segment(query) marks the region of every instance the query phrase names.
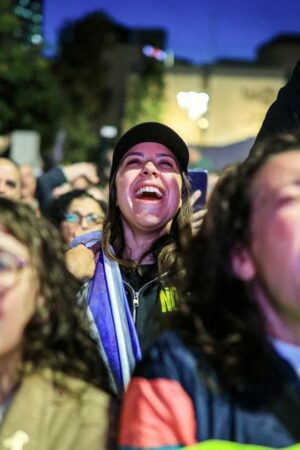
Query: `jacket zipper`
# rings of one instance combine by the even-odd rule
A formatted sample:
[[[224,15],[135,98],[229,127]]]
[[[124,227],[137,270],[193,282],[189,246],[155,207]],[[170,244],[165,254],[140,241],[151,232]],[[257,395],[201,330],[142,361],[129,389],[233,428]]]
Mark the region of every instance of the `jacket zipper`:
[[[145,284],[137,291],[135,291],[132,287],[127,281],[123,280],[123,283],[128,287],[131,292],[132,296],[132,302],[133,308],[132,315],[134,324],[136,324],[137,310],[139,306],[139,301],[141,293],[150,285],[161,279],[168,274],[167,273],[166,271],[165,273],[151,280]]]

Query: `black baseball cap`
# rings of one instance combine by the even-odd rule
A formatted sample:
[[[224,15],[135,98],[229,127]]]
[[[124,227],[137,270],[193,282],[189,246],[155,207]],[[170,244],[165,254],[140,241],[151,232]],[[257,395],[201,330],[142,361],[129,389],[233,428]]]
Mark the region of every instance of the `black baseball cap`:
[[[110,177],[111,180],[119,165],[121,160],[127,151],[137,144],[145,142],[154,142],[159,143],[167,147],[175,156],[179,164],[180,168],[183,172],[187,173],[189,158],[189,154],[188,147],[180,136],[171,128],[161,123],[155,122],[143,122],[131,128],[120,138],[115,147],[113,155]]]

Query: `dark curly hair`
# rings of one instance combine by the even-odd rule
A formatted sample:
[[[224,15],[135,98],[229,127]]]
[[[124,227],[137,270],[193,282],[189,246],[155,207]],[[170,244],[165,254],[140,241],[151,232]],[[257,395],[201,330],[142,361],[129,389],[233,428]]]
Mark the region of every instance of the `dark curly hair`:
[[[250,222],[252,210],[252,184],[256,174],[269,158],[276,154],[291,150],[300,150],[300,135],[281,135],[275,138],[263,141],[254,153],[241,165],[230,168],[219,180],[208,204],[208,212],[200,231],[183,252],[180,260],[181,274],[177,287],[180,300],[178,313],[173,317],[171,326],[180,330],[186,342],[200,348],[213,365],[225,385],[235,388],[248,380],[264,377],[269,369],[267,362],[270,355],[270,348],[265,337],[265,326],[263,317],[251,291],[251,285],[242,281],[234,274],[231,263],[232,251],[236,244],[248,245],[250,241]]]
[[[184,230],[187,234],[190,229],[192,211],[189,199],[190,195],[190,184],[185,173],[182,173],[182,206],[174,218],[172,224],[170,234],[160,237],[148,251],[147,254],[152,253],[158,263],[158,269],[160,274],[172,271],[175,265],[181,232]],[[123,229],[120,210],[116,204],[116,188],[115,183],[117,170],[110,182],[108,212],[104,223],[102,247],[107,256],[119,263],[121,266],[134,269],[139,267],[135,262],[122,259],[122,255],[125,245]],[[111,251],[110,244],[114,248],[115,254]]]
[[[68,271],[65,264],[63,250],[63,244],[59,233],[52,224],[42,217],[37,217],[29,206],[2,198],[0,198],[0,223],[3,228],[28,248],[32,264],[36,271],[39,284],[39,294],[43,300],[41,308],[38,304],[34,314],[25,328],[22,347],[23,370],[35,370],[41,368],[49,368],[58,373],[64,373],[84,380],[108,391],[106,372],[100,357],[97,343],[91,335],[89,323],[87,318],[85,305],[75,299],[79,289],[79,283]]]

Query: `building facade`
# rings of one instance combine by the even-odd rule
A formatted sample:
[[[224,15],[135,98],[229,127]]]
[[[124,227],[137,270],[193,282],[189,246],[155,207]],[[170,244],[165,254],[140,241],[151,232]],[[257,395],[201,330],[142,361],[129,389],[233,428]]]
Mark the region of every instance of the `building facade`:
[[[175,67],[167,71],[165,75],[164,104],[162,121],[168,124],[179,132],[189,145],[203,147],[221,147],[255,137],[261,125],[268,108],[275,99],[279,90],[286,81],[286,72],[281,69],[269,69],[264,66],[246,65],[220,65],[216,64],[208,67]],[[186,102],[179,102],[181,94]],[[198,102],[198,111],[193,102]],[[203,99],[200,94],[206,94]],[[201,108],[200,102],[204,103]]]

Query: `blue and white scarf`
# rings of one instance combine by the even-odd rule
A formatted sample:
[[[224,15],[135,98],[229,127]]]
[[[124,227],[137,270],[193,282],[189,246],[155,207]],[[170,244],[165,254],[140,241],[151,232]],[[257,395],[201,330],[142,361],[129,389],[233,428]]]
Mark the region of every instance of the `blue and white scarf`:
[[[100,250],[94,276],[88,283],[87,299],[88,309],[88,314],[92,318],[94,330],[99,343],[100,352],[106,365],[107,365],[113,386],[118,392],[123,392],[130,380],[131,376],[136,364],[141,358],[141,350],[137,334],[129,307],[124,288],[119,266],[116,262],[110,259]],[[99,230],[76,237],[72,242],[72,247],[82,244],[89,248],[102,240],[102,234]]]

